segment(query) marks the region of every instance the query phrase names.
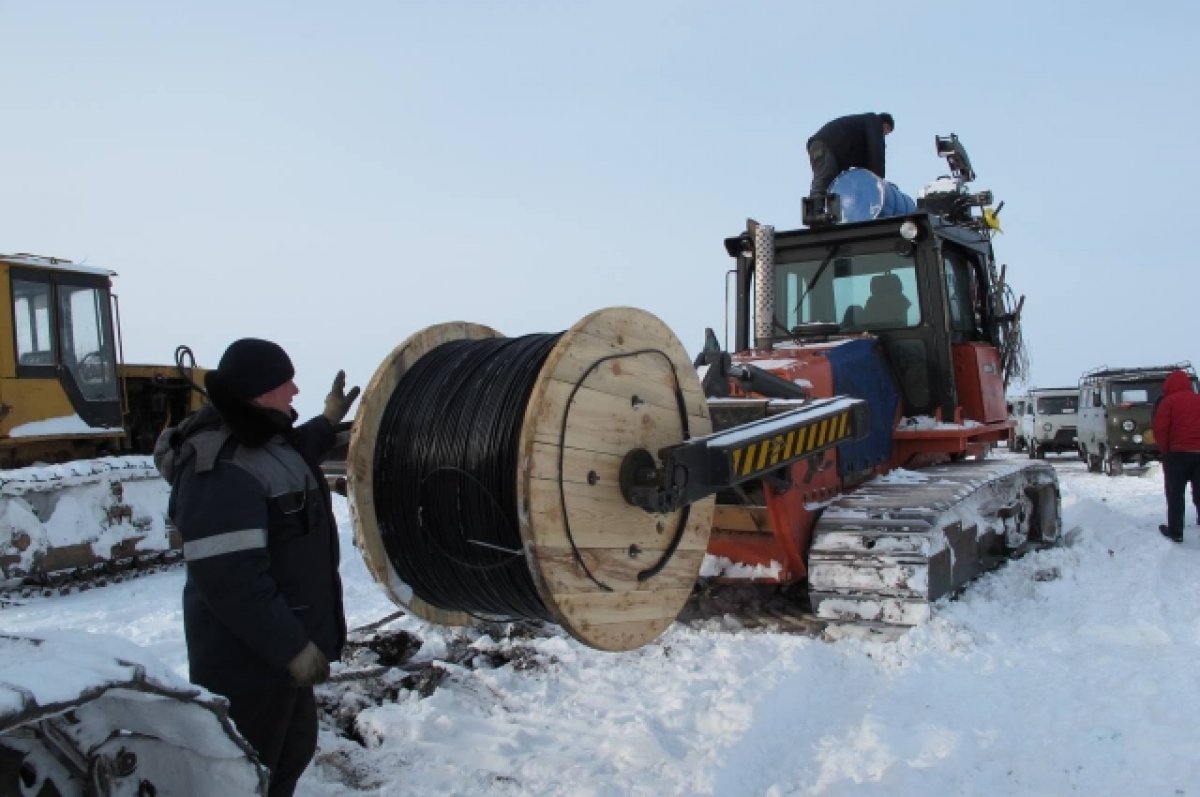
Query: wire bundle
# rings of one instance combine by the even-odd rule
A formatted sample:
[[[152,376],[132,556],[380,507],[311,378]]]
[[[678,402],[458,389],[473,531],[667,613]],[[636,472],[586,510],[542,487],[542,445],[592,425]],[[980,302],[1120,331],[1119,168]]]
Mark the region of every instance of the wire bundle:
[[[425,602],[443,609],[492,618],[553,619],[537,593],[522,548],[517,511],[518,450],[525,409],[542,366],[561,334],[449,341],[422,355],[402,377],[383,411],[374,454],[373,487],[381,539],[396,574]]]

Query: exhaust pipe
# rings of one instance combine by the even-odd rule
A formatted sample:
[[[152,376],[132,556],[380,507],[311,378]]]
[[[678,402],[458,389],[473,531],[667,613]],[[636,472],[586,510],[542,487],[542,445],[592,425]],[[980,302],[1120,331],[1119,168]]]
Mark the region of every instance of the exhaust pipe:
[[[752,223],[752,232],[754,245],[755,271],[755,349],[772,350],[774,314],[774,275],[775,269],[774,226]]]

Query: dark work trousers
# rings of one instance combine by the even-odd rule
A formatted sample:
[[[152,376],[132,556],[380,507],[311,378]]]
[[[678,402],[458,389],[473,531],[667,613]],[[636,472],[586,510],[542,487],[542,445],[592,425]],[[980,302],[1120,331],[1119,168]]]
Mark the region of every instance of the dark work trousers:
[[[315,753],[318,729],[317,715],[314,694],[311,687],[268,690],[228,697],[230,704],[230,716],[240,732],[259,754],[261,760],[270,770],[269,797],[291,797],[298,780]]]
[[[1170,452],[1163,457],[1167,507],[1167,521],[1168,533],[1174,536],[1181,536],[1185,521],[1185,493],[1190,482],[1194,501],[1200,486],[1200,452]]]
[[[819,139],[814,139],[807,145],[807,149],[813,174],[810,192],[810,196],[826,191],[833,180],[841,171],[836,159],[825,144]]]

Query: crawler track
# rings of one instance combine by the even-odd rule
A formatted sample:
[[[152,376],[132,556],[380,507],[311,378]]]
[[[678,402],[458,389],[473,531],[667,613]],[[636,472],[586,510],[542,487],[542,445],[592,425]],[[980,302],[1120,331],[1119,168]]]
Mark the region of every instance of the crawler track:
[[[1031,546],[1051,544],[1057,540],[1061,514],[1057,480],[1051,465],[1038,461],[986,460],[957,462],[877,479],[839,498],[825,510],[815,528],[809,559],[809,587],[811,604],[818,617],[909,626],[929,620],[932,602],[963,587],[969,580]]]
[[[1051,544],[1057,540],[1060,514],[1057,480],[1052,467],[1044,462],[990,460],[957,462],[913,472],[901,471],[865,484],[828,505],[816,526],[810,551],[808,584],[784,587],[759,584],[701,583],[678,618],[689,626],[707,629],[756,629],[801,633],[823,637],[858,636],[892,638],[931,617],[933,601],[964,589],[970,580],[1029,548]]]
[[[0,585],[0,609],[6,606],[24,603],[29,600],[70,594],[146,576],[183,566],[183,555],[181,549],[170,549],[107,561],[63,571],[32,574],[21,579]]]

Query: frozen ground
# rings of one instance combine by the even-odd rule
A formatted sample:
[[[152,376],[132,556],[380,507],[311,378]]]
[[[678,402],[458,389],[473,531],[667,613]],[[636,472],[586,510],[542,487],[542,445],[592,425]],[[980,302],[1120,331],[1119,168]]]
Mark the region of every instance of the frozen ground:
[[[424,639],[416,660],[428,660],[470,641],[477,660],[438,669],[442,679],[427,697],[398,683],[382,705],[345,687],[322,687],[327,704],[340,702],[342,716],[358,716],[348,735],[330,723],[322,729],[318,761],[302,779],[299,795],[749,795],[1183,795],[1200,794],[1200,529],[1189,525],[1182,546],[1166,542],[1155,529],[1165,514],[1160,470],[1115,479],[1087,472],[1076,458],[1051,456],[1061,480],[1067,545],[1013,562],[976,582],[959,600],[943,605],[937,619],[894,642],[826,641],[789,634],[675,626],[657,642],[630,654],[597,653],[560,634],[513,641],[459,634],[406,618],[390,625]],[[183,574],[177,570],[122,585],[0,609],[0,627],[7,631],[78,630],[121,636],[147,649],[177,674],[187,675],[179,602]],[[394,612],[351,547],[347,507],[339,503],[348,614],[354,627]]]

